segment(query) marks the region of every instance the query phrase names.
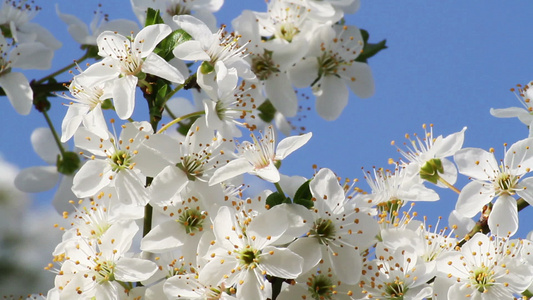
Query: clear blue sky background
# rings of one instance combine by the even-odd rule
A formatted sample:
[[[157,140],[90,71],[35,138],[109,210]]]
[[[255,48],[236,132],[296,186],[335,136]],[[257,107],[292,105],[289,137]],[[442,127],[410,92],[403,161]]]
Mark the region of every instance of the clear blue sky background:
[[[330,122],[320,119],[313,110],[306,113],[304,121],[296,124],[304,126],[314,134],[312,140],[283,163],[282,172],[289,175],[312,176],[312,164],[332,168],[340,177],[362,178],[361,166],[370,171],[372,166],[388,168],[387,158],[399,159],[400,155],[390,143],[394,139],[399,146],[403,141],[405,133],[422,133],[421,124],[433,122],[435,135],[448,135],[467,126],[465,147],[496,148],[497,159],[503,158],[503,143],[513,143],[528,136],[527,128],[516,119],[496,119],[489,114],[489,109],[520,105],[509,89],[518,83],[525,84],[533,79],[531,58],[533,47],[530,37],[533,20],[531,14],[533,3],[524,1],[471,0],[467,1],[362,0],[361,10],[347,17],[347,23],[369,30],[371,43],[386,39],[389,48],[370,60],[376,86],[376,96],[363,100],[352,96],[346,109],[338,120]],[[46,125],[42,116],[36,111],[25,117],[17,115],[5,98],[0,101],[0,122],[2,126],[0,150],[5,159],[22,168],[44,164],[32,151],[29,138],[33,128]],[[53,32],[65,45],[55,54],[53,71],[83,54],[55,15],[54,8],[48,5],[49,1],[35,1],[45,7],[35,20]],[[231,19],[237,16],[242,8],[264,11],[266,6],[263,0],[226,0],[225,8],[217,15],[220,23],[230,24]],[[437,188],[442,198],[437,204],[415,206],[419,212],[434,217],[441,215],[445,218],[454,206],[457,198],[454,193]],[[87,21],[91,20],[97,1],[64,0],[58,1],[63,12],[74,14]],[[128,1],[111,0],[104,2],[103,10],[113,18],[125,17],[134,18]],[[52,115],[58,128],[67,109],[59,105],[62,99],[53,99]],[[527,207],[520,215],[522,237],[531,229],[526,218],[533,210]],[[35,198],[39,206],[46,205],[52,194],[46,193]],[[468,181],[463,177],[457,186],[461,189]],[[314,107],[314,100],[307,100],[303,105]],[[49,72],[37,72],[36,79],[45,76]],[[144,106],[140,98],[138,107]]]

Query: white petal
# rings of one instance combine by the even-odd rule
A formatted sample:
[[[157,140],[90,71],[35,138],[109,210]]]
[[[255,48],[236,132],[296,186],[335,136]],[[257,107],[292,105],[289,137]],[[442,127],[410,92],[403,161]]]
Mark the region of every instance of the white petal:
[[[107,172],[112,172],[108,162],[103,160],[89,160],[84,164],[74,177],[72,190],[77,197],[81,198],[90,197],[94,196],[97,192],[109,184],[111,181]]]
[[[483,180],[490,180],[490,176],[494,176],[495,170],[499,170],[498,164],[493,154],[486,151],[482,149],[476,148],[465,148],[458,151],[454,156],[454,160],[458,168],[460,173],[473,178]]]
[[[174,166],[168,166],[160,173],[155,177],[152,183],[151,188],[152,192],[150,201],[155,204],[165,202],[169,200],[176,194],[182,190],[188,181],[186,174],[178,168]]]
[[[31,135],[31,140],[32,146],[35,152],[46,162],[51,165],[55,165],[57,161],[57,158],[60,153],[60,150],[55,142],[54,137],[50,129],[42,127],[34,130]]]
[[[247,228],[247,235],[253,239],[253,246],[258,249],[262,249],[267,245],[274,243],[288,228],[288,219],[287,214],[283,211],[276,210],[274,211],[269,210],[260,214],[253,219]]]
[[[330,244],[326,257],[328,257],[332,266],[333,266],[334,272],[338,278],[342,278],[342,283],[352,284],[356,284],[359,279],[361,275],[362,259],[357,250],[353,248],[349,247],[340,247]]]
[[[183,75],[174,67],[167,62],[159,56],[151,52],[146,58],[142,65],[142,71],[149,74],[152,74],[175,83],[183,83],[185,79]]]
[[[70,105],[64,118],[61,127],[62,131],[61,142],[67,142],[75,133],[81,124],[83,120],[83,116],[91,109],[87,106],[83,105],[72,104]]]
[[[302,272],[306,272],[318,264],[318,263],[322,258],[321,245],[317,243],[317,239],[313,238],[304,237],[298,239],[289,245],[289,249],[303,258]]]
[[[533,149],[529,149],[533,147],[533,138],[528,138],[519,141],[513,144],[507,151],[504,160],[504,165],[513,171],[514,175],[521,175],[526,173],[528,169],[533,168]]]
[[[135,37],[133,45],[136,51],[140,52],[140,57],[147,57],[164,38],[169,35],[172,31],[169,25],[163,24],[155,24],[146,27],[141,30]]]
[[[529,113],[526,109],[517,107],[508,107],[510,108],[497,109],[491,108],[490,110],[490,114],[496,117],[503,118],[509,118],[518,117],[524,115],[529,115]]]
[[[121,257],[116,265],[115,272],[115,276],[117,280],[125,282],[132,282],[143,281],[149,279],[157,270],[157,265],[153,262],[148,260],[137,258]]]
[[[267,97],[272,103],[277,110],[281,112],[284,116],[289,117],[295,116],[298,110],[298,100],[295,91],[290,82],[287,75],[284,73],[278,73],[271,75],[268,79],[264,81],[265,92]]]
[[[315,104],[317,112],[324,120],[332,121],[338,118],[347,104],[349,93],[344,80],[335,76],[325,76],[320,82],[319,93],[316,97],[316,104]]]
[[[249,173],[258,176],[265,180],[270,182],[275,183],[279,182],[280,178],[280,174],[279,171],[272,161],[270,159],[270,163],[266,166],[258,169],[255,169]]]
[[[445,157],[450,156],[456,153],[462,147],[464,140],[464,133],[467,128],[465,126],[461,131],[451,134],[444,138],[439,140],[438,145],[437,142],[432,146],[435,148],[437,157]]]
[[[31,111],[33,100],[33,92],[26,77],[22,73],[16,72],[10,72],[0,76],[0,85],[4,90],[8,99],[11,103],[14,108],[19,114],[24,115],[28,115]]]
[[[280,141],[276,149],[276,159],[281,160],[285,158],[293,152],[298,149],[304,145],[309,141],[312,136],[311,132],[301,135],[288,137]]]
[[[181,224],[173,220],[171,220],[162,223],[154,228],[142,239],[141,244],[141,251],[158,252],[162,252],[177,248],[182,245],[183,245],[184,241],[179,239],[179,237],[176,233],[184,230]]]
[[[132,114],[134,110],[135,104],[135,91],[138,79],[137,77],[130,75],[114,80],[113,95],[115,107],[116,112],[119,118],[124,119],[128,119]]]
[[[204,43],[208,42],[212,39],[213,34],[209,28],[203,22],[196,18],[192,16],[188,15],[181,15],[173,17],[173,20],[195,40]]]
[[[182,43],[175,47],[173,51],[174,56],[180,59],[185,60],[198,61],[196,60],[204,61],[208,61],[212,58],[205,52],[200,42],[195,40],[191,40]]]
[[[494,196],[494,190],[485,183],[477,181],[472,181],[465,186],[462,190],[458,198],[456,205],[456,210],[461,214],[469,218],[473,217],[480,212],[484,205],[490,202]]]
[[[309,87],[318,77],[318,69],[317,60],[314,58],[309,58],[307,59],[303,59],[297,63],[289,70],[288,74],[291,81],[296,87],[301,88]]]
[[[375,91],[375,87],[373,78],[371,70],[368,64],[359,62],[353,62],[351,66],[349,66],[344,69],[340,67],[339,75],[345,79],[347,84],[353,92],[360,98],[368,98],[374,95]]]
[[[501,195],[495,202],[491,212],[489,216],[488,222],[489,228],[493,234],[504,237],[511,236],[515,234],[518,228],[518,217],[517,204],[515,199],[511,197],[506,195]]]
[[[147,204],[149,199],[146,190],[144,186],[144,181],[142,181],[142,177],[138,176],[132,171],[125,169],[116,174],[115,185],[117,192],[118,199],[123,203],[127,204],[131,204],[137,206],[143,206]]]
[[[53,50],[40,43],[26,43],[22,44],[19,44],[17,48],[10,54],[10,58],[12,61],[12,66],[17,68],[28,69],[36,69],[45,70],[51,68],[51,64],[54,53]]]
[[[42,167],[32,167],[25,169],[21,170],[15,179],[14,183],[16,187],[20,190],[24,192],[34,193],[49,190],[57,184],[59,176],[56,166],[46,166]]]
[[[209,181],[209,185],[213,185],[229,179],[245,173],[253,171],[253,166],[244,158],[240,158],[234,160],[219,168],[215,171],[213,175]]]
[[[336,175],[330,170],[326,168],[323,168],[316,174],[314,179],[310,183],[310,189],[314,197],[322,201],[315,201],[315,207],[321,211],[327,210],[321,205],[327,205],[330,210],[334,209],[342,205],[345,198],[344,190],[342,188],[339,183]]]
[[[268,246],[263,249],[263,253],[260,257],[260,263],[262,267],[266,270],[268,274],[282,278],[295,278],[301,274],[302,270],[303,262],[303,258],[286,248],[279,248]]]
[[[66,211],[71,213],[74,209],[74,205],[70,204],[70,200],[76,200],[76,197],[72,191],[73,180],[74,176],[63,175],[60,179],[59,186],[54,196],[52,203],[57,212],[62,213]]]

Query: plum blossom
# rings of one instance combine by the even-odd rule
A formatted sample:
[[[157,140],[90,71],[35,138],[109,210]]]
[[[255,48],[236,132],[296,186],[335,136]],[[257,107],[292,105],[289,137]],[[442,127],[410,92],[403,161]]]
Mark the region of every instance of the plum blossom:
[[[83,127],[78,129],[74,137],[75,143],[77,147],[92,154],[91,159],[84,164],[74,177],[72,191],[81,198],[94,196],[104,188],[110,186],[116,188],[117,196],[120,201],[127,204],[144,205],[149,201],[145,187],[145,176],[141,171],[151,173],[150,158],[145,155],[146,165],[137,166],[137,156],[140,144],[152,135],[152,128],[148,122],[137,122],[124,124],[121,134],[118,139],[109,133],[109,139],[103,139]]]
[[[281,210],[266,211],[252,219],[239,220],[231,208],[225,206],[220,208],[213,222],[213,230],[215,238],[205,257],[210,260],[199,272],[198,280],[208,285],[217,286],[221,281],[228,286],[235,285],[237,299],[265,299],[272,296],[269,295],[265,275],[269,275],[287,279],[295,278],[302,272],[303,258],[286,248],[274,247],[279,238],[283,236],[289,227],[288,214]]]
[[[4,36],[0,34],[0,85],[6,93],[7,97],[11,104],[18,113],[22,115],[26,115],[30,113],[33,101],[33,91],[26,76],[19,72],[13,72],[11,68],[32,69],[40,69],[44,70],[50,68],[54,51],[40,43],[34,42],[23,43],[16,46],[6,40]]]
[[[38,166],[27,168],[18,173],[14,182],[16,187],[21,191],[34,193],[49,190],[56,186],[59,181],[59,185],[53,199],[52,203],[58,212],[70,211],[74,208],[68,202],[77,198],[71,190],[74,174],[65,175],[58,172],[57,161],[60,151],[55,141],[51,130],[47,128],[36,128],[31,135],[32,146],[34,150],[49,166]]]
[[[274,183],[280,181],[280,174],[276,166],[276,162],[281,161],[287,157],[287,156],[307,143],[313,134],[309,133],[299,136],[295,136],[286,138],[280,141],[275,150],[275,133],[273,127],[269,126],[266,130],[266,133],[258,140],[256,136],[252,133],[253,143],[246,141],[238,146],[239,152],[239,157],[229,162],[216,170],[209,182],[210,186],[216,184],[242,174],[247,173],[258,176],[270,182]]]
[[[427,127],[424,123],[423,127],[425,131],[424,136],[420,137],[415,134],[416,139],[410,139],[410,135],[405,135],[409,142],[407,146],[407,151],[400,149],[397,150],[408,160],[403,164],[406,165],[408,176],[415,176],[419,175],[422,179],[427,180],[441,187],[445,186],[439,182],[441,178],[450,184],[454,184],[457,178],[457,169],[453,163],[446,158],[453,155],[463,146],[464,139],[465,126],[461,131],[451,134],[446,137],[439,136],[435,138],[433,135],[433,126],[431,123],[429,133]]]
[[[478,232],[474,237],[464,244],[459,251],[450,251],[442,255],[437,261],[437,271],[440,277],[449,277],[453,282],[447,293],[447,299],[484,299],[489,300],[514,299],[512,294],[520,294],[528,287],[533,279],[533,266],[523,263],[518,257],[522,245],[519,241],[491,238]]]
[[[160,24],[146,26],[136,35],[133,41],[117,33],[109,31],[105,31],[98,36],[97,41],[99,52],[97,53],[105,59],[92,65],[78,76],[85,78],[88,86],[99,82],[110,81],[116,111],[118,116],[122,119],[126,119],[130,117],[133,112],[135,103],[135,88],[139,82],[139,78],[143,78],[143,73],[151,74],[176,83],[184,83],[184,78],[180,71],[153,52],[158,43],[171,33],[172,31],[168,25]]]
[[[139,30],[138,24],[130,20],[123,19],[113,20],[107,20],[107,18],[100,9],[94,12],[94,16],[89,26],[77,17],[73,15],[60,12],[58,3],[56,6],[56,12],[60,19],[68,26],[67,30],[74,39],[77,42],[81,45],[97,45],[96,39],[103,31],[111,31],[116,32],[122,35],[126,35],[138,32]]]
[[[522,105],[524,107],[512,107],[500,109],[496,109],[492,108],[490,110],[491,115],[500,118],[509,118],[516,117],[524,124],[528,126],[529,130],[529,137],[533,137],[533,107],[531,101],[533,98],[533,90],[530,89],[533,85],[533,80],[523,87],[520,85],[517,86],[517,92],[514,88],[510,90],[514,92],[516,97]]]
[[[368,98],[374,94],[374,83],[369,65],[354,61],[359,55],[364,46],[363,39],[359,29],[353,26],[346,26],[336,25],[332,27],[328,26],[321,26],[309,46],[309,51],[305,57],[289,70],[289,78],[296,87],[302,88],[312,86],[313,93],[316,97],[316,110],[321,117],[327,120],[333,120],[337,119],[348,102],[348,86],[359,98]]]
[[[456,204],[456,211],[465,216],[471,218],[481,211],[484,206],[496,198],[491,210],[488,222],[489,227],[494,234],[505,236],[514,234],[518,228],[518,214],[516,200],[512,197],[516,194],[521,197],[529,203],[533,203],[533,178],[521,178],[533,168],[533,143],[533,138],[529,138],[517,142],[510,147],[505,154],[504,160],[500,164],[496,161],[493,151],[489,152],[478,148],[466,148],[458,151],[454,156],[455,161],[461,173],[474,179],[462,189]]]
[[[311,219],[306,220],[308,232],[305,237],[301,237],[288,247],[305,259],[304,271],[308,270],[318,264],[321,259],[332,267],[332,272],[346,284],[353,284],[357,283],[361,275],[360,271],[362,267],[362,258],[360,254],[373,244],[378,231],[378,224],[369,214],[357,208],[351,209],[346,203],[345,193],[334,173],[328,169],[321,169],[312,180],[309,185],[314,201]]]

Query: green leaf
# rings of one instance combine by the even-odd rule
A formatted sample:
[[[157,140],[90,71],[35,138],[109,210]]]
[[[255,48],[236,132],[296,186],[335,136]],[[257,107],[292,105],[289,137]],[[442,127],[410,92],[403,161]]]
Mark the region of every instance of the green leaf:
[[[274,117],[276,110],[275,108],[270,101],[268,99],[265,101],[257,108],[259,111],[258,115],[264,122],[269,123],[274,119]]]
[[[174,31],[159,43],[154,52],[160,56],[167,61],[168,61],[174,57],[172,52],[174,48],[184,42],[191,40],[193,38],[189,34],[182,29],[179,29]]]
[[[361,28],[361,33],[363,37],[364,45],[364,47],[362,53],[357,57],[355,61],[360,62],[367,63],[367,60],[371,57],[372,57],[382,50],[387,48],[386,44],[386,40],[382,40],[381,42],[377,43],[368,43],[369,35],[369,34],[366,30],[362,29]]]
[[[286,197],[278,192],[273,192],[268,196],[266,200],[266,204],[271,208],[277,205],[279,205],[285,203],[291,203],[290,199]]]
[[[145,27],[148,26],[156,24],[164,24],[164,22],[160,15],[160,11],[159,10],[155,10],[152,8],[148,8],[147,13],[145,24]]]
[[[299,204],[304,206],[309,209],[313,207],[315,203],[311,200],[313,196],[310,190],[309,184],[311,180],[308,180],[302,184],[298,189],[295,194],[293,202],[296,204]]]

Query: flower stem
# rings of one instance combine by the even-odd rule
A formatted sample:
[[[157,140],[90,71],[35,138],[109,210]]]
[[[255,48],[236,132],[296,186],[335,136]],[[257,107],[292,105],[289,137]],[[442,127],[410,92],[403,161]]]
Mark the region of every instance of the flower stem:
[[[279,194],[280,193],[281,195],[285,195],[285,194],[282,189],[279,183],[280,182],[278,182],[274,183],[274,184]]]
[[[43,110],[42,113],[53,135],[55,141],[59,149],[62,156],[64,156],[65,152],[65,149],[64,149],[59,137],[48,115],[46,110]]]
[[[41,79],[37,81],[35,81],[35,84],[40,84],[58,75],[63,73],[76,66],[78,62],[82,62],[83,61],[89,57],[89,55],[88,50],[84,55],[77,60],[75,60],[70,64],[49,75],[44,77]]]
[[[165,131],[170,127],[175,124],[180,122],[186,119],[197,116],[204,115],[205,113],[205,111],[198,111],[180,117],[173,120],[164,126],[158,131],[157,130],[157,134],[159,134]]]
[[[462,193],[461,192],[461,191],[451,184],[444,179],[440,176],[438,177],[438,181],[439,181],[452,190],[458,194]]]

